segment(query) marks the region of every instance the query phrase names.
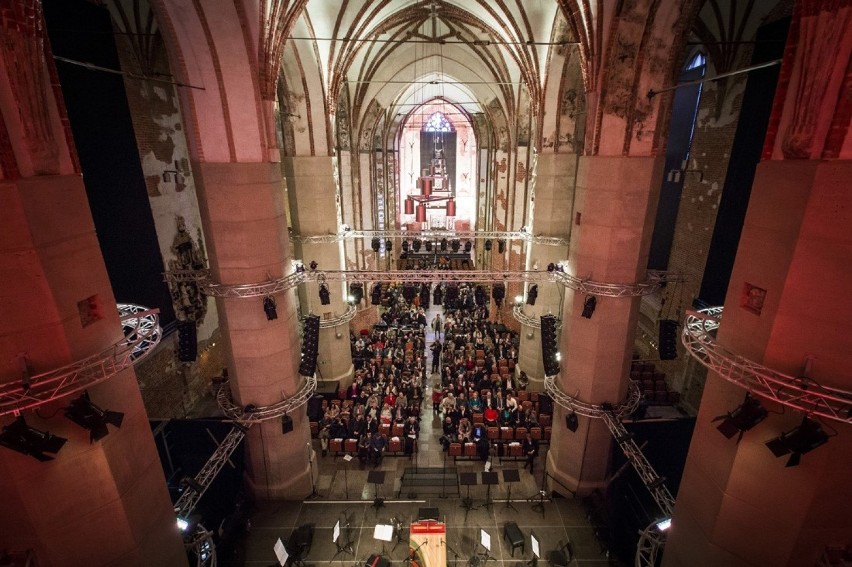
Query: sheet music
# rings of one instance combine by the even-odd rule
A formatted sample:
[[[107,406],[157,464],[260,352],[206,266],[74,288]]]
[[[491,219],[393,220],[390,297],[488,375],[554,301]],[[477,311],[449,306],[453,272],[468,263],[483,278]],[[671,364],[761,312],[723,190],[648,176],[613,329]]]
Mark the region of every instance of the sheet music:
[[[338,520],[335,525],[333,529],[333,542],[336,544],[340,535],[340,521]]]
[[[480,529],[480,542],[483,546],[485,548],[489,551],[491,551],[491,541],[490,534],[483,529]]]
[[[289,555],[283,543],[279,537],[275,544],[273,549],[275,553],[281,567],[285,565],[289,557]]]

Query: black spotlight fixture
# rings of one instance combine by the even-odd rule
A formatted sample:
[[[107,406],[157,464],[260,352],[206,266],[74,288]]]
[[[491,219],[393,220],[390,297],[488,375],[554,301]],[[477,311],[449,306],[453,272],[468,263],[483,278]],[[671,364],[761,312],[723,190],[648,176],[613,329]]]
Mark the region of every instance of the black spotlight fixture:
[[[441,284],[437,284],[433,292],[433,301],[434,305],[442,305],[443,297],[443,293],[442,289]]]
[[[483,307],[487,300],[487,295],[485,289],[482,285],[477,285],[474,290],[474,298],[475,302],[478,307]]]
[[[498,308],[500,308],[505,297],[505,285],[501,283],[495,283],[492,287],[492,297],[495,301]]]
[[[764,420],[767,416],[767,411],[760,403],[757,399],[746,393],[745,398],[741,405],[729,413],[714,418],[712,422],[723,421],[716,427],[725,437],[729,439],[738,434],[737,443],[742,439],[744,432],[750,430]]]
[[[784,467],[799,466],[802,455],[826,443],[829,437],[818,422],[810,420],[806,415],[799,426],[765,443],[775,456],[779,457],[790,454],[790,458]]]
[[[472,249],[472,243],[470,240],[466,240],[464,245],[464,249],[466,253],[469,253]]]
[[[305,267],[303,263],[299,262],[295,265],[295,272],[298,273],[302,273],[305,271]]]
[[[658,348],[660,360],[672,360],[677,358],[677,352],[678,322],[675,320],[669,320],[665,319],[659,321],[659,344]]]
[[[548,272],[552,272],[556,269],[556,265],[552,262],[547,265],[547,270]]]
[[[415,253],[418,253],[421,249],[422,243],[420,239],[415,239],[412,243],[412,248]]]
[[[432,252],[433,246],[433,244],[431,240],[426,240],[425,243],[425,250],[428,252]]]
[[[404,253],[407,253],[409,250],[409,243],[407,239],[403,239],[401,246]]]
[[[54,457],[45,453],[57,454],[67,440],[57,436],[52,435],[48,432],[38,430],[27,425],[23,416],[19,416],[12,424],[3,427],[0,436],[0,445],[26,455],[31,456],[42,462],[53,460]]]
[[[319,287],[319,291],[318,292],[320,299],[322,305],[328,305],[331,303],[330,298],[330,293],[328,287],[326,283],[321,283]]]
[[[377,237],[373,237],[371,240],[371,247],[374,252],[379,252],[381,244],[381,240]]]
[[[445,251],[447,250],[448,242],[446,238],[442,238],[440,242],[440,249],[441,251]]]
[[[385,247],[387,252],[391,252],[392,250],[392,241],[391,239],[387,239],[385,243]]]
[[[492,243],[491,239],[486,239],[484,243],[484,247],[486,251],[491,251],[492,247]]]
[[[371,304],[376,305],[381,305],[382,288],[380,282],[373,285],[371,293]]]
[[[315,260],[312,260],[309,265],[309,266],[312,271],[316,271],[318,264]]]
[[[579,426],[579,422],[577,414],[574,412],[572,412],[566,416],[566,426],[572,433],[577,431]]]
[[[451,243],[451,247],[453,252],[456,253],[459,251],[460,247],[460,241],[457,239],[453,239]]]
[[[263,309],[266,315],[267,320],[271,321],[277,319],[277,305],[275,300],[273,296],[268,295],[263,298]]]
[[[107,426],[108,423],[120,429],[123,420],[124,414],[120,412],[116,412],[108,410],[103,410],[92,402],[86,390],[81,396],[73,400],[70,406],[65,409],[65,416],[78,425],[90,431],[90,444],[107,436],[109,432]]]
[[[498,252],[501,254],[505,253],[506,243],[504,239],[499,239],[498,242]]]
[[[589,294],[585,299],[582,313],[582,317],[589,319],[591,318],[595,310],[597,301],[595,296]]]
[[[526,304],[531,305],[535,305],[537,299],[538,289],[537,284],[534,284],[529,287],[527,295]]]
[[[405,284],[402,291],[402,295],[405,300],[409,305],[413,302],[415,297],[417,294],[417,290],[413,284]]]

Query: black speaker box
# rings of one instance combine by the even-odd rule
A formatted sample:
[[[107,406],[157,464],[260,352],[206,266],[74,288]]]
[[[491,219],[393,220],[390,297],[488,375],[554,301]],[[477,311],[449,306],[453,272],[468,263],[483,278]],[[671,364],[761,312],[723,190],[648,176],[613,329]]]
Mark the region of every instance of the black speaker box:
[[[282,433],[286,434],[293,431],[294,427],[293,421],[291,417],[285,414],[282,418]]]

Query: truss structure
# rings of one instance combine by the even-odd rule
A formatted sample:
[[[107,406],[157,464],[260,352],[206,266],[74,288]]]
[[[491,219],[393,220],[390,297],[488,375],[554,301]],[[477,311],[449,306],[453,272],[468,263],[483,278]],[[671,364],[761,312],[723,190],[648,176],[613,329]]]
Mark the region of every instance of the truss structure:
[[[197,524],[195,532],[189,537],[185,538],[184,544],[187,549],[192,549],[196,557],[196,567],[217,567],[217,560],[215,544],[212,538],[212,532],[208,531],[201,523]]]
[[[771,400],[805,413],[849,424],[852,423],[852,392],[823,386],[806,377],[794,377],[776,371],[726,349],[716,342],[715,333],[721,322],[723,307],[712,307],[697,312],[691,311],[687,313],[682,338],[682,342],[691,356],[724,379],[739,386],[760,397]]]
[[[164,279],[169,282],[195,281],[207,295],[225,298],[241,298],[262,297],[291,289],[307,282],[399,282],[403,283],[468,282],[491,283],[526,282],[534,283],[552,282],[585,294],[606,297],[637,297],[654,293],[666,282],[683,281],[683,276],[648,270],[648,279],[644,282],[628,284],[600,282],[571,275],[562,271],[433,270],[343,271],[299,271],[278,279],[255,283],[228,285],[214,282],[208,270],[191,271],[190,270],[164,272]]]
[[[658,520],[656,520],[641,531],[635,556],[635,567],[656,567],[659,553],[664,549],[666,541],[666,532],[660,531],[657,527]]]
[[[19,413],[80,392],[94,385],[109,379],[151,353],[161,339],[162,331],[159,325],[158,310],[130,304],[119,304],[118,308],[124,332],[124,338],[103,351],[54,370],[32,376],[25,373],[20,381],[10,382],[0,385],[0,416]]]
[[[353,319],[357,312],[356,305],[348,304],[347,309],[343,314],[329,319],[320,319],[319,328],[332,328],[347,323]]]
[[[439,241],[443,239],[451,240],[455,239],[462,240],[517,240],[545,246],[568,246],[569,241],[565,238],[536,235],[523,231],[453,231],[449,230],[412,232],[399,230],[343,230],[335,234],[307,236],[293,235],[292,239],[311,244],[332,243],[350,239],[395,238]]]
[[[540,318],[531,317],[526,315],[524,312],[522,304],[515,304],[513,307],[512,313],[515,320],[526,326],[537,329],[541,328]],[[562,325],[561,318],[557,318],[557,329],[561,329]]]
[[[606,414],[611,413],[620,418],[633,413],[641,402],[641,393],[637,384],[632,380],[629,385],[627,397],[624,402],[616,406],[602,405],[597,405],[582,401],[578,398],[570,396],[563,391],[555,382],[556,376],[545,376],[544,383],[545,390],[554,402],[561,407],[567,410],[586,417],[598,419],[603,418]]]
[[[234,403],[230,389],[226,383],[217,391],[217,401],[224,413],[236,423],[244,425],[250,425],[256,422],[278,418],[295,410],[305,404],[313,395],[316,390],[317,382],[315,376],[301,378],[305,378],[300,388],[294,395],[274,404],[267,406],[250,406],[250,410]]]
[[[193,485],[188,485],[175,503],[174,508],[176,515],[181,518],[188,518],[215,478],[247,434],[248,428],[240,425],[235,425],[222,441],[200,471],[194,477],[195,482],[200,489],[196,489]]]

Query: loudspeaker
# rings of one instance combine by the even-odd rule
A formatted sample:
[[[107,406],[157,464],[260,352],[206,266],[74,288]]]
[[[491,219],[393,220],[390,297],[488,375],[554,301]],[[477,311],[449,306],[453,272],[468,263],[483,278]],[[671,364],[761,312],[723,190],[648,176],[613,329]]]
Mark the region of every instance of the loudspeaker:
[[[288,415],[283,415],[281,419],[282,419],[282,433],[285,434],[293,431],[294,427],[292,418]]]
[[[557,321],[553,315],[540,316],[542,358],[545,374],[547,376],[554,376],[559,374],[560,366],[556,356],[558,352]]]
[[[322,405],[323,397],[319,395],[315,395],[308,400],[307,405],[307,414],[309,421],[319,421],[323,416]]]
[[[566,426],[570,432],[576,432],[579,426],[579,421],[576,413],[572,412],[566,416]]]
[[[539,394],[539,404],[538,408],[540,413],[548,414],[552,415],[553,411],[553,404],[552,400],[548,395],[544,394]]]
[[[678,322],[674,320],[659,320],[659,356],[661,360],[672,360],[677,358],[677,346]]]
[[[177,323],[178,335],[178,359],[182,362],[194,362],[197,357],[197,343],[196,326],[194,321],[180,321]]]

